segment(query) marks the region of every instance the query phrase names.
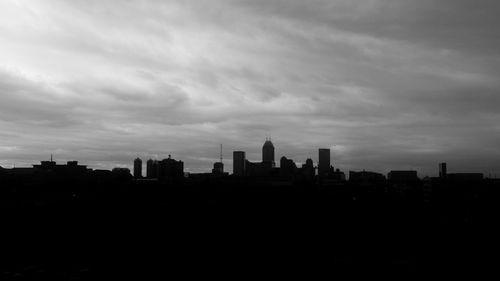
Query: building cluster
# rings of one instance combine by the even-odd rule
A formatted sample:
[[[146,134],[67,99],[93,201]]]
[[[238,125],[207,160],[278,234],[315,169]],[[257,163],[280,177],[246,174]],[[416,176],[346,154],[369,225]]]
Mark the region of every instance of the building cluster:
[[[324,188],[349,185],[381,193],[387,192],[407,198],[417,198],[421,193],[428,202],[432,194],[438,194],[439,190],[446,189],[448,185],[479,183],[483,180],[483,173],[448,173],[446,163],[439,163],[439,177],[420,179],[416,170],[392,170],[387,175],[369,171],[349,171],[349,180],[346,180],[345,174],[338,169],[334,169],[331,163],[331,151],[327,148],[318,148],[318,164],[316,166],[310,157],[299,167],[292,159],[282,156],[279,161],[279,167],[277,167],[275,159],[275,148],[270,138],[266,139],[262,147],[262,160],[258,162],[249,161],[246,157],[246,151],[233,151],[233,178],[238,178],[242,180],[256,178],[261,179],[268,183],[283,184],[287,182],[300,184],[305,182],[312,183]],[[149,159],[146,164],[146,177],[142,177],[142,160],[138,158],[134,160],[134,177],[141,180],[148,179],[163,182],[170,182],[184,178],[183,162],[174,160],[170,157],[161,161]],[[224,165],[222,159],[222,146],[220,161],[214,163],[211,173],[205,173],[189,174],[189,178],[195,181],[213,179],[228,176],[228,173],[224,172]],[[42,166],[48,167],[52,164],[42,162]]]
[[[19,182],[44,183],[52,181],[58,182],[71,181],[76,181],[80,184],[87,182],[91,179],[98,181],[104,180],[123,181],[130,180],[132,177],[128,168],[122,168],[118,167],[111,170],[93,169],[89,168],[85,165],[81,165],[76,161],[68,161],[64,164],[59,164],[51,158],[50,161],[41,161],[40,164],[35,164],[30,167],[15,167],[11,169],[0,169],[0,175],[3,180],[14,182],[19,181]]]
[[[301,167],[297,167],[294,161],[284,156],[280,158],[280,163],[279,168],[276,167],[275,158],[275,149],[271,139],[266,139],[262,148],[262,162],[251,162],[246,159],[246,153],[243,151],[233,151],[233,176],[260,177],[267,177],[271,176],[284,177],[290,177],[299,176],[311,179],[317,175],[321,178],[334,178],[345,179],[344,174],[338,170],[334,170],[330,163],[330,149],[324,148],[319,148],[319,160],[318,167],[315,167],[311,158],[307,159]],[[316,169],[318,172],[316,175]]]
[[[40,162],[42,163],[33,165],[33,169],[36,170],[40,170],[57,172],[66,173],[83,173],[88,171],[89,169],[84,165],[80,165],[79,166],[78,161],[68,161],[67,164],[58,164],[54,161],[52,159],[49,161],[42,161]]]
[[[319,148],[317,167],[309,157],[300,167],[292,160],[282,155],[279,161],[279,167],[277,167],[275,159],[275,148],[270,138],[265,140],[262,149],[262,160],[258,162],[249,161],[246,157],[246,151],[233,151],[233,178],[262,178],[282,180],[286,179],[311,181],[316,179],[322,185],[339,184],[347,181],[345,174],[331,165],[331,153],[329,148]],[[57,164],[51,157],[50,161],[42,161],[31,168],[24,168],[0,169],[3,174],[13,175],[50,174],[66,177],[84,175],[99,175],[109,173],[122,178],[130,177],[132,172],[127,168],[115,168],[111,171],[101,170],[93,170],[84,165],[79,165],[77,161],[69,161],[65,164]],[[183,161],[173,159],[169,154],[168,159],[158,160],[150,159],[146,161],[145,177],[143,173],[143,162],[140,158],[136,158],[133,163],[133,178],[140,180],[155,180],[161,182],[177,182],[185,177]],[[418,176],[417,171],[411,170],[400,170],[390,171],[386,176],[382,174],[363,170],[359,172],[349,171],[349,182],[364,185],[383,184],[387,183],[392,186],[401,187],[417,185],[421,184],[421,180]],[[439,163],[439,177],[428,179],[446,181],[478,181],[484,178],[482,173],[448,173],[446,163]],[[230,175],[224,169],[221,145],[221,152],[220,161],[215,162],[211,173],[199,174],[189,174],[190,178],[197,179],[218,178]]]
[[[275,148],[270,138],[267,138],[262,147],[262,159],[259,163],[247,160],[245,151],[233,151],[233,177],[274,178],[286,178],[317,179],[324,183],[341,182],[346,180],[345,174],[331,165],[331,152],[329,148],[318,148],[318,162],[316,167],[313,160],[308,158],[299,168],[292,159],[282,156],[279,161],[279,167],[277,167],[275,159]],[[158,160],[149,159],[146,163],[146,175],[143,177],[143,161],[139,158],[134,159],[133,172],[134,179],[155,179],[161,181],[170,181],[184,178],[184,162],[175,160],[169,155],[168,159]],[[353,171],[349,171],[349,181],[359,183],[379,183],[387,181],[395,185],[411,185],[420,180],[416,171],[395,170],[397,171],[390,171],[386,176],[382,174],[374,172],[366,171],[357,172]],[[483,179],[483,174],[463,173],[447,173],[446,163],[439,163],[439,178],[462,180],[473,179]],[[201,174],[191,174],[190,176],[194,178],[219,177],[229,175],[224,170],[224,165],[222,157],[222,145],[221,152],[220,161],[214,163],[211,173]],[[55,162],[43,161],[41,165],[34,166],[47,169],[55,166]],[[77,166],[76,162],[68,162],[68,166],[75,167],[85,167],[83,166]]]
[[[440,163],[439,166],[439,178],[441,179],[458,180],[460,181],[481,180],[485,177],[482,173],[448,173],[447,170],[447,164],[445,163]]]
[[[182,161],[178,161],[171,158],[171,154],[167,159],[159,160],[155,160],[151,159],[147,160],[146,165],[146,179],[156,179],[160,181],[174,181],[180,179],[184,177],[184,164]],[[142,170],[142,161],[139,157],[134,160],[134,167],[133,172],[134,178],[139,179],[143,179]]]
[[[69,161],[65,164],[57,164],[51,157],[50,161],[41,161],[40,164],[35,164],[31,167],[17,167],[7,170],[10,174],[15,175],[20,175],[43,174],[55,174],[67,177],[86,174],[93,171],[85,165],[79,165],[77,161]]]
[[[312,159],[308,159],[299,168],[294,161],[284,156],[280,158],[279,167],[277,167],[275,159],[275,148],[270,138],[266,139],[262,147],[262,161],[258,162],[252,162],[247,159],[245,151],[233,151],[233,177],[286,177],[288,178],[297,176],[308,179],[312,179],[316,176],[326,179],[337,178],[341,180],[345,180],[345,176],[342,171],[332,169],[330,157],[330,149],[324,148],[319,148],[319,160],[318,167],[315,167]],[[183,162],[172,159],[170,155],[168,159],[158,160],[149,159],[146,163],[146,175],[143,177],[143,162],[139,157],[134,160],[133,176],[137,179],[156,179],[160,180],[177,179],[184,177],[184,166]],[[222,145],[220,161],[214,163],[211,173],[203,174],[190,174],[190,177],[215,177],[228,176],[228,172],[224,172],[224,165],[222,157]]]

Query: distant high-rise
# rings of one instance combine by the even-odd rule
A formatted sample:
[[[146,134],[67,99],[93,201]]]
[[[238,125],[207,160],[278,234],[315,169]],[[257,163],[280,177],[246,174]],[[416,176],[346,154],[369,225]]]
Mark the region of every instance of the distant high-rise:
[[[318,171],[318,175],[324,175],[328,173],[330,169],[330,149],[324,148],[320,148],[319,151]]]
[[[274,147],[270,139],[266,139],[266,140],[262,148],[262,162],[272,163],[271,164],[272,168],[273,167],[275,166]]]
[[[142,160],[140,158],[136,158],[134,161],[134,178],[142,178]]]
[[[446,178],[447,174],[447,168],[446,163],[440,163],[439,166],[439,177],[442,178]]]
[[[149,159],[147,162],[146,169],[147,178],[153,179],[151,178],[157,178],[158,174],[158,162],[157,160]]]
[[[243,151],[234,151],[233,154],[233,175],[238,176],[244,176],[245,174],[245,160],[246,162],[245,152]]]

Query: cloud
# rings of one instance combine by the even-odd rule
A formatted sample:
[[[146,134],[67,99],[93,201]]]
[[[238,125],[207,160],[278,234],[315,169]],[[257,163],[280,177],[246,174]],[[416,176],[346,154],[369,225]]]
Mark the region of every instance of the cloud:
[[[497,105],[500,101],[498,77],[500,73],[498,23],[499,4],[494,1],[481,0],[477,2],[450,0],[437,1],[377,0],[355,1],[340,0],[284,1],[76,1],[45,0],[41,1],[3,1],[0,5],[0,142],[0,165],[15,163],[27,165],[55,152],[60,160],[76,159],[96,167],[130,166],[133,158],[165,157],[169,154],[184,160],[189,171],[210,171],[209,159],[217,160],[219,143],[223,143],[229,159],[232,150],[246,150],[251,159],[258,160],[263,139],[272,134],[279,156],[284,155],[299,162],[311,157],[317,161],[317,147],[331,147],[335,166],[344,169],[364,169],[384,172],[391,169],[412,168],[426,174],[436,174],[436,163],[446,161],[458,170],[499,172],[497,140],[499,133]]]

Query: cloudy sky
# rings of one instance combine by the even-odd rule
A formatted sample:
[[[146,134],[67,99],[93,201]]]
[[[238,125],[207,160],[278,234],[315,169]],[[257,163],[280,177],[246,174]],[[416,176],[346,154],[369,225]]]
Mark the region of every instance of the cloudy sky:
[[[310,156],[316,163],[318,147],[331,147],[333,165],[345,171],[365,169],[384,173],[392,169],[417,169],[421,176],[436,174],[439,161],[447,161],[450,171],[500,173],[500,0],[474,0],[275,0],[179,1],[1,0],[0,5],[0,166],[27,166],[54,155],[57,161],[77,160],[94,168],[111,168],[115,166],[131,166],[133,158],[163,158],[169,156],[183,160],[187,171],[209,171],[218,157],[220,142],[224,145],[225,165],[231,171],[232,150],[245,150],[250,160],[260,160],[261,147],[267,135],[272,136],[277,158],[285,155],[300,163]]]

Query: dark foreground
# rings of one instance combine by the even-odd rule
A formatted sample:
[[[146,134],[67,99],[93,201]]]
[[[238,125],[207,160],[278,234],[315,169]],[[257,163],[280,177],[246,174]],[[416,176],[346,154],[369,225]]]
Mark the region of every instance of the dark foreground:
[[[339,186],[332,188],[312,188],[214,185],[204,188],[198,186],[168,187],[153,185],[126,184],[114,187],[105,192],[80,192],[56,196],[58,200],[39,200],[40,194],[28,200],[21,196],[2,201],[1,219],[2,225],[0,280],[87,280],[105,277],[116,278],[135,276],[139,278],[184,276],[241,278],[247,276],[266,277],[292,275],[311,276],[320,273],[330,276],[387,274],[405,278],[434,276],[495,274],[498,267],[497,227],[499,223],[499,197],[491,190],[468,197],[437,199],[425,203],[419,193],[409,196],[383,191],[365,191],[348,186]]]

